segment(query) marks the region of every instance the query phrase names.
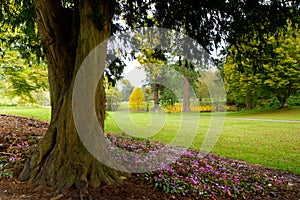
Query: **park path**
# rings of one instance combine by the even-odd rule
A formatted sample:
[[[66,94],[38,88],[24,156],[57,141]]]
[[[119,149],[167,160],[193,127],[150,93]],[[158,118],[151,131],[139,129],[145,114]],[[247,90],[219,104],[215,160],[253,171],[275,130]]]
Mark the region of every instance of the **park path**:
[[[290,123],[300,123],[300,120],[288,120],[272,119],[256,118],[243,118],[239,117],[241,118],[231,117],[226,117],[226,119],[239,120],[252,121],[256,121],[271,122],[275,122]]]

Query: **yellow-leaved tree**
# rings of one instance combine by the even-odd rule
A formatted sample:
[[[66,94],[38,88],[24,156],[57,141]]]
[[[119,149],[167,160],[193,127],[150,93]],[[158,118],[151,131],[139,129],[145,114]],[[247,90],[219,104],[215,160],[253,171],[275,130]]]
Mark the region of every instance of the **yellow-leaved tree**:
[[[135,88],[131,94],[129,98],[129,105],[132,111],[141,111],[145,109],[145,104],[146,106],[144,94],[141,88]]]

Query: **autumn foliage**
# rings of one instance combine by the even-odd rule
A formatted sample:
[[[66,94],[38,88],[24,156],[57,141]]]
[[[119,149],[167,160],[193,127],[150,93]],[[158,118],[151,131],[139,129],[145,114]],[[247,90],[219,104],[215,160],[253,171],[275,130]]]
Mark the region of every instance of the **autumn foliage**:
[[[132,111],[141,111],[145,109],[145,104],[146,106],[144,94],[141,88],[135,88],[131,94],[129,98],[129,106]]]

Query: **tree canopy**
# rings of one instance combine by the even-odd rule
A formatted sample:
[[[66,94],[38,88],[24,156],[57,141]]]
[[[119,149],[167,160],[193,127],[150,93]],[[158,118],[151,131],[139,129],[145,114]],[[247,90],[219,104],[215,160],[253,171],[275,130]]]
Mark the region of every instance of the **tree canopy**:
[[[214,47],[222,45],[222,41],[232,45],[240,45],[250,40],[257,39],[264,41],[264,34],[276,34],[279,28],[286,30],[288,26],[287,21],[289,20],[294,28],[299,21],[299,0],[274,0],[270,1],[258,0],[247,0],[243,1],[235,0],[230,1],[222,0],[205,0],[201,1],[179,0],[181,1],[173,0],[164,1],[154,0],[132,0],[118,1],[114,0],[107,3],[111,13],[109,17],[113,19],[112,33],[119,31],[124,30],[128,27],[158,26],[173,29],[179,31],[183,31],[202,45],[209,50],[213,51]],[[9,31],[16,32],[19,34],[5,37],[1,37],[1,43],[18,43],[22,53],[35,53],[40,57],[44,58],[44,54],[42,53],[41,42],[36,26],[36,14],[34,11],[34,1],[13,0],[15,1],[1,0],[0,21],[1,33]],[[62,27],[66,33],[61,35],[69,36],[70,32],[71,24],[75,22],[72,18],[77,17],[74,14],[80,1],[76,0],[66,0],[62,1],[55,1],[55,4],[63,7],[64,23],[65,27]],[[96,0],[90,0],[94,7],[91,17],[100,29],[103,22],[102,16],[97,13],[96,8],[100,1]],[[119,20],[125,20],[127,25],[125,28]],[[262,42],[260,50],[264,50]]]
[[[258,50],[257,46],[260,41],[253,40],[247,45],[245,44],[239,48],[242,53],[238,54],[235,47],[230,48],[230,53],[224,66],[225,68],[225,79],[228,86],[228,92],[233,95],[236,101],[242,103],[246,103],[248,108],[252,108],[257,98],[264,99],[267,95],[271,95],[276,96],[280,103],[281,108],[285,106],[290,95],[298,91],[300,82],[299,80],[300,72],[299,57],[300,59],[299,50],[299,46],[300,42],[299,37],[299,29],[297,28],[288,27],[287,31],[283,34],[277,37],[271,36],[265,39],[267,42],[269,54],[261,54]],[[259,70],[253,67],[260,61],[263,62]],[[241,61],[237,63],[237,59]]]

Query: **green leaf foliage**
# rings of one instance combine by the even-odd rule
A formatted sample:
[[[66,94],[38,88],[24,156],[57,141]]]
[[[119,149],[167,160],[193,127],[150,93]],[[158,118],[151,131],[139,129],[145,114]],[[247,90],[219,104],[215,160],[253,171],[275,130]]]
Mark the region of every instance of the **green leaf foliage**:
[[[183,0],[169,0],[165,1],[157,0],[129,0],[117,1],[106,1],[109,8],[110,15],[115,19],[112,23],[112,34],[125,29],[129,27],[133,28],[146,26],[150,27],[155,25],[183,32],[187,35],[194,39],[208,50],[213,51],[215,47],[222,46],[223,42],[240,47],[245,41],[248,42],[254,39],[261,42],[257,51],[264,51],[266,44],[264,37],[265,34],[276,33],[275,37],[278,37],[278,29],[281,28],[287,29],[288,25],[286,21],[290,20],[292,28],[298,23],[299,15],[299,0],[289,0],[279,1],[275,0],[267,1],[258,0],[248,1],[203,0],[199,1]],[[6,48],[12,45],[19,50],[22,56],[30,59],[35,55],[37,59],[45,59],[40,37],[36,27],[36,15],[37,9],[34,9],[34,0],[2,0],[0,6],[0,48]],[[72,23],[78,23],[78,6],[80,1],[68,0],[57,1],[57,7],[61,7],[65,18],[72,17]],[[120,57],[106,69],[107,79],[115,84],[115,79],[119,79],[124,66]],[[101,1],[93,0],[93,13],[89,13],[95,22],[95,26],[102,28],[102,18],[108,16],[101,16],[98,12],[98,6]],[[125,27],[121,25],[125,21],[126,25]]]
[[[6,51],[1,60],[0,71],[0,88],[2,95],[12,98],[19,97],[24,102],[36,102],[33,96],[33,92],[40,90],[48,90],[48,83],[46,66],[43,62],[39,64],[34,61],[29,61],[23,58],[19,52],[15,50]]]
[[[116,87],[109,87],[111,88],[106,88],[106,110],[112,111],[116,111],[118,109],[121,99],[121,91],[120,93]]]
[[[225,80],[227,84],[227,90],[237,102],[244,102],[250,99],[254,101],[260,98],[270,98],[270,95],[276,96],[281,103],[281,108],[287,103],[288,97],[299,90],[300,82],[300,38],[300,34],[299,29],[290,26],[285,33],[276,38],[274,35],[266,38],[268,47],[268,51],[263,54],[258,49],[257,47],[261,41],[252,40],[250,44],[242,46],[239,52],[233,46],[229,51],[229,55],[225,64]]]

